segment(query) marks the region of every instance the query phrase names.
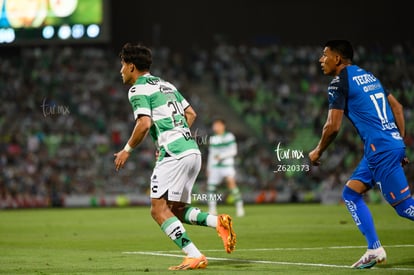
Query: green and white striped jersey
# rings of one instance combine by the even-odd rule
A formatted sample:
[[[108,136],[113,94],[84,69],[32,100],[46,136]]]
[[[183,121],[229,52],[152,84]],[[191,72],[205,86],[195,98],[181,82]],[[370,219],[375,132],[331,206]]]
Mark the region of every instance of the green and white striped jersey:
[[[209,151],[207,167],[210,169],[216,167],[225,167],[234,166],[234,158],[237,153],[237,145],[235,137],[231,132],[226,132],[221,135],[214,135],[210,136],[209,141]]]
[[[153,124],[150,129],[150,134],[160,152],[160,156],[158,160],[162,159],[166,153],[177,159],[193,153],[200,154],[198,146],[196,142],[192,136],[183,111],[190,105],[179,92],[174,85],[158,77],[153,76],[148,73],[138,78],[133,86],[129,90],[128,97],[133,109],[135,119],[142,115],[146,115],[152,118]]]

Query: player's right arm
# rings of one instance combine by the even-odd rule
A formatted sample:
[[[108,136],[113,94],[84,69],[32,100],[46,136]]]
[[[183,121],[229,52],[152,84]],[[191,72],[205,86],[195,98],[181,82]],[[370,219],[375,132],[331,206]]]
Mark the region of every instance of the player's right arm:
[[[309,153],[309,159],[313,165],[320,165],[319,160],[323,153],[333,141],[337,135],[340,129],[344,112],[344,110],[338,109],[329,109],[328,116],[326,122],[323,128],[322,135],[318,144],[314,150]]]
[[[341,82],[339,76],[333,80],[328,88],[328,95],[329,109],[327,118],[323,128],[321,137],[316,147],[310,152],[308,156],[310,160],[312,165],[319,165],[320,161],[319,160],[323,153],[328,147],[336,137],[339,131],[341,126],[345,108],[347,100],[347,90]]]
[[[135,126],[132,132],[128,141],[123,149],[117,153],[114,154],[115,158],[114,163],[117,171],[124,167],[125,163],[129,157],[131,151],[141,143],[147,135],[152,124],[152,108],[148,97],[145,93],[145,87],[141,85],[135,85],[130,88],[128,93],[128,97],[134,113],[135,121]]]
[[[116,171],[124,167],[125,163],[129,157],[131,152],[133,148],[137,147],[144,139],[147,135],[152,124],[152,118],[144,115],[139,117],[136,121],[136,123],[132,133],[127,143],[128,151],[125,146],[125,148],[117,153],[114,154],[115,158],[114,162],[115,164]]]
[[[389,94],[387,97],[389,103],[392,110],[393,115],[401,136],[403,139],[405,136],[405,122],[403,110],[403,106],[398,101],[392,94]]]

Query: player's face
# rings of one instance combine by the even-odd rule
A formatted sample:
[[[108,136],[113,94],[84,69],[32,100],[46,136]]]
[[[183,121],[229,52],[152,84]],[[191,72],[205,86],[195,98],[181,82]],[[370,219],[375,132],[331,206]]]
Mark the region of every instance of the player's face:
[[[323,71],[325,75],[332,75],[332,76],[336,75],[336,68],[338,56],[335,52],[334,52],[329,49],[331,48],[325,47],[323,51],[323,53],[319,60],[322,70]]]
[[[221,121],[217,121],[213,123],[212,128],[214,133],[218,135],[220,135],[224,133],[225,131],[225,126]]]
[[[122,66],[120,71],[123,81],[124,84],[131,84],[131,86],[135,82],[133,78],[132,73],[134,70],[134,65],[131,63],[127,63],[122,60],[121,63]]]

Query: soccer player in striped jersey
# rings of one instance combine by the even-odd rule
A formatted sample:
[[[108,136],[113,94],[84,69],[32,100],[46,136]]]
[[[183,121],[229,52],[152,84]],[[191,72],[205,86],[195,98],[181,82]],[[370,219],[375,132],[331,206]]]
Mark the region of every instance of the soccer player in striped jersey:
[[[209,148],[207,168],[207,186],[209,194],[208,206],[209,208],[209,213],[216,215],[217,213],[217,202],[214,195],[218,185],[224,182],[227,186],[234,198],[236,209],[236,215],[240,217],[245,215],[242,197],[242,195],[236,183],[235,174],[236,176],[235,163],[235,157],[237,154],[237,146],[236,139],[233,133],[227,131],[225,119],[218,118],[212,122],[212,129],[214,133],[209,139]]]
[[[152,54],[150,49],[140,44],[126,43],[120,53],[122,67],[120,71],[124,83],[132,85],[129,90],[128,97],[133,110],[135,126],[129,139],[124,148],[116,154],[114,162],[116,170],[123,168],[133,149],[137,147],[149,133],[157,147],[157,158],[151,179],[150,193],[151,201],[151,214],[162,230],[186,255],[181,265],[169,267],[170,270],[198,269],[207,267],[207,259],[192,242],[182,223],[211,227],[216,229],[223,242],[227,253],[231,253],[235,249],[236,237],[232,227],[232,219],[228,214],[212,215],[190,206],[192,189],[201,167],[201,156],[198,146],[191,133],[190,128],[196,118],[196,113],[187,101],[172,84],[150,74],[150,67],[152,63]]]
[[[363,198],[363,194],[377,184],[387,202],[394,208],[398,215],[414,221],[414,203],[403,168],[408,161],[405,155],[405,146],[403,139],[405,132],[405,126],[403,108],[394,96],[386,91],[378,79],[371,73],[357,66],[352,64],[353,50],[351,43],[345,40],[333,40],[326,43],[321,57],[319,61],[325,75],[329,75],[334,77],[328,88],[329,113],[323,129],[321,138],[316,148],[309,153],[310,162],[315,165],[320,165],[319,160],[323,153],[334,139],[339,131],[344,114],[352,122],[364,144],[364,156],[346,184],[343,191],[343,200],[360,231],[365,236],[367,243],[367,250],[361,258],[351,266],[354,268],[363,269],[371,267],[386,260],[386,253],[377,235],[372,216]]]

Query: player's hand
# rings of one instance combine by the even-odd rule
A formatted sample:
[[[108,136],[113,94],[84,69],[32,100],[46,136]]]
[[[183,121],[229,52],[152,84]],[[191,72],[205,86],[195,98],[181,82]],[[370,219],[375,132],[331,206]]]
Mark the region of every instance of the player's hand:
[[[410,163],[410,162],[408,158],[408,157],[405,156],[402,161],[401,163],[402,167],[403,167],[408,164]]]
[[[321,153],[320,155],[319,150],[315,149],[311,151],[308,155],[309,158],[312,165],[317,166],[321,165],[320,164],[320,160],[319,160],[321,156]]]
[[[124,150],[119,151],[119,152],[114,154],[115,159],[114,162],[116,171],[119,171],[119,169],[123,168],[126,162],[130,155],[131,154]]]

